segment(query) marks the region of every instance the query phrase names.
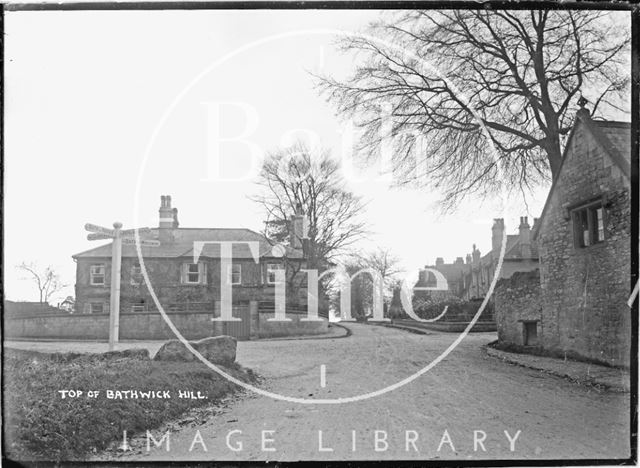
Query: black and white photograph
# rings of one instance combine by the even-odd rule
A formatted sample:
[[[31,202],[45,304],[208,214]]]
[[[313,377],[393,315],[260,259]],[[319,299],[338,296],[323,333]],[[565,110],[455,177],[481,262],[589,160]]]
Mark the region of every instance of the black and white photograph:
[[[488,466],[633,465],[637,464],[638,262],[638,176],[640,89],[640,15],[630,3],[533,3],[269,2],[4,3],[2,14],[2,460],[9,466],[217,464],[315,462],[353,466],[379,461],[416,466]]]

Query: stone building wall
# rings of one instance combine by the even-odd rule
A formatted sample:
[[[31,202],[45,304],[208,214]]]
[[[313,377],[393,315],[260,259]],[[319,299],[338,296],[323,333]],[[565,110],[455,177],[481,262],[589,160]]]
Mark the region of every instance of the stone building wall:
[[[527,272],[516,272],[509,278],[499,280],[494,291],[494,311],[496,319],[499,342],[521,346],[525,346],[525,323],[535,324],[539,342],[544,331],[541,323],[542,309],[540,294],[541,293],[539,270]]]
[[[630,213],[629,182],[619,168],[610,159],[585,127],[578,124],[566,155],[565,161],[540,227],[538,242],[541,261],[541,293],[544,329],[542,344],[547,349],[561,353],[575,354],[614,365],[628,366],[630,354],[630,310],[626,304],[630,289]],[[605,241],[581,249],[575,246],[570,209],[574,206],[593,199],[603,199],[605,236]]]
[[[189,285],[181,283],[181,264],[190,260],[186,258],[145,259],[145,266],[149,275],[154,291],[164,308],[169,309],[173,306],[180,306],[182,311],[191,303],[209,304],[212,311],[215,300],[220,300],[220,260],[203,258],[199,260],[207,265],[206,284]],[[103,302],[105,311],[109,309],[110,297],[111,265],[110,259],[78,258],[77,263],[76,286],[76,313],[83,313],[85,305],[90,302]],[[233,261],[241,265],[241,285],[232,285],[232,297],[234,303],[245,303],[252,300],[263,302],[273,302],[275,297],[275,286],[267,284],[267,261],[262,261],[258,264],[250,259]],[[133,305],[145,304],[146,310],[157,310],[144,280],[139,284],[132,284],[131,267],[139,262],[137,258],[123,258],[121,269],[121,294],[120,305],[121,313],[131,312]],[[91,286],[89,269],[91,264],[105,264],[105,284],[100,286]],[[307,287],[300,287],[290,300],[300,304],[306,304]],[[306,278],[302,278],[302,285],[306,284]],[[297,274],[303,276],[303,272]]]

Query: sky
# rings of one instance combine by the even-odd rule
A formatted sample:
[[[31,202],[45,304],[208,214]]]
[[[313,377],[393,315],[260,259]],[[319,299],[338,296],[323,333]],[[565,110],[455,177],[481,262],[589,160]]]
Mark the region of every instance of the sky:
[[[160,195],[171,195],[182,227],[245,227],[260,231],[264,217],[250,195],[256,194],[254,154],[265,154],[298,138],[330,149],[336,158],[344,155],[345,124],[315,88],[311,72],[346,77],[353,68],[353,57],[339,53],[334,42],[339,31],[359,32],[383,13],[373,10],[345,11],[201,11],[5,12],[5,192],[4,196],[5,298],[13,300],[37,300],[37,289],[14,267],[23,261],[54,266],[68,286],[53,299],[74,295],[75,265],[71,256],[101,244],[86,239],[85,222],[111,227],[113,221],[121,221],[125,228],[157,226]],[[442,216],[435,204],[440,194],[414,189],[393,189],[374,167],[348,181],[349,188],[369,202],[363,216],[370,226],[373,235],[359,246],[365,250],[384,246],[401,259],[401,265],[410,276],[439,256],[449,262],[470,252],[474,243],[484,254],[491,247],[491,219],[504,216],[499,204],[469,201],[453,214]],[[544,187],[525,204],[516,201],[506,218],[508,233],[516,232],[518,216],[539,216],[547,193]],[[221,161],[221,174],[230,181],[220,181],[212,161]]]

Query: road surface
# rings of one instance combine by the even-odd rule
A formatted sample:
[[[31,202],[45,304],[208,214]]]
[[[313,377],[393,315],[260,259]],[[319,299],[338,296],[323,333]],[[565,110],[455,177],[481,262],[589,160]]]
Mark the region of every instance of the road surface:
[[[533,370],[504,363],[483,354],[481,346],[495,339],[495,333],[470,334],[450,354],[431,370],[405,386],[377,397],[345,404],[303,404],[281,401],[247,392],[218,409],[211,409],[205,421],[191,418],[151,432],[156,441],[168,430],[170,446],[155,447],[154,443],[142,436],[130,441],[132,449],[125,453],[113,450],[102,455],[100,459],[135,460],[252,460],[432,459],[498,459],[625,458],[629,456],[629,395],[600,391]],[[242,342],[238,343],[238,362],[265,377],[260,388],[291,397],[325,399],[351,397],[381,389],[411,376],[437,357],[457,338],[457,334],[434,333],[422,335],[380,326],[349,324],[354,334],[347,338],[325,340]],[[324,364],[326,372],[323,381],[321,368]]]

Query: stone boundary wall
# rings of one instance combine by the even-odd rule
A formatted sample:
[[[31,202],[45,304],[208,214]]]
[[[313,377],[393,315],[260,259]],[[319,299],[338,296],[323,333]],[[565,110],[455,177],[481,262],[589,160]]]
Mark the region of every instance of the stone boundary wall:
[[[541,344],[543,338],[541,293],[539,269],[527,272],[516,272],[510,278],[499,280],[494,291],[494,310],[498,333],[498,338],[501,343],[507,343],[524,346],[523,321],[538,321],[538,339]]]
[[[22,338],[29,338],[95,340],[108,340],[109,320],[109,314],[66,314],[19,318],[4,318],[4,331],[5,339]],[[140,312],[138,313],[121,313],[120,318],[119,336],[120,340],[155,340],[176,338],[174,334],[158,312]],[[203,312],[190,312],[188,313],[167,313],[175,327],[189,340],[204,338],[217,335],[212,321],[213,313]]]
[[[320,321],[302,321],[308,315],[297,312],[285,314],[287,318],[292,320],[288,322],[280,322],[268,321],[268,319],[273,317],[273,310],[267,311],[258,311],[252,318],[252,324],[251,329],[252,337],[262,338],[277,337],[300,335],[314,335],[328,333],[328,320],[324,318]]]
[[[3,326],[5,339],[53,339],[108,340],[109,314],[50,314],[27,317],[4,317]],[[271,322],[267,320],[273,316],[273,311],[258,311],[257,301],[248,304],[233,306],[234,317],[249,316],[251,324],[250,333],[252,338],[259,338],[328,333],[328,322],[325,318],[320,322],[306,322],[301,320],[306,314],[287,313],[287,318],[291,318],[291,322]],[[157,340],[172,339],[176,337],[157,310],[148,312],[120,313],[119,340]],[[194,340],[223,334],[224,322],[212,322],[212,318],[218,314],[219,304],[211,311],[185,312],[167,312],[168,317],[185,338]]]

